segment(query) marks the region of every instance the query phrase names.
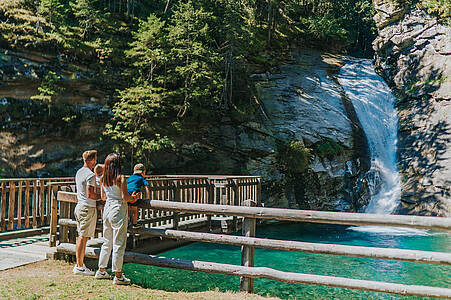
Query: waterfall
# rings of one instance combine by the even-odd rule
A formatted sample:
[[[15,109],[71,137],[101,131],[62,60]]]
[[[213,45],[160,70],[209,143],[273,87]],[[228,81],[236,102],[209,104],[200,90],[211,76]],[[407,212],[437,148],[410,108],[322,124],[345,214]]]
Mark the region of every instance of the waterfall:
[[[399,203],[401,190],[400,185],[400,179],[396,163],[397,126],[398,122],[397,114],[395,108],[395,103],[396,99],[383,79],[375,73],[371,60],[360,60],[356,59],[348,62],[340,71],[338,76],[338,80],[354,107],[367,138],[371,157],[371,168],[367,174],[366,178],[371,194],[371,199],[366,209],[366,213],[388,214],[392,213]]]

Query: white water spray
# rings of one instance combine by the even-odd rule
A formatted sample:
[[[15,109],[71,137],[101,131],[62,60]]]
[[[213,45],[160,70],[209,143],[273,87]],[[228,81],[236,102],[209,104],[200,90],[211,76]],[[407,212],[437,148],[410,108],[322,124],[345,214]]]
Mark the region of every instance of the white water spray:
[[[398,119],[395,107],[395,103],[396,99],[383,79],[375,73],[374,68],[370,60],[356,60],[347,63],[339,72],[338,81],[351,101],[365,133],[367,138],[371,155],[371,167],[367,179],[371,194],[371,199],[366,211],[367,213],[386,214],[391,214],[399,204],[401,191],[399,174],[397,169],[396,160],[397,129]],[[376,190],[379,180],[380,185]]]

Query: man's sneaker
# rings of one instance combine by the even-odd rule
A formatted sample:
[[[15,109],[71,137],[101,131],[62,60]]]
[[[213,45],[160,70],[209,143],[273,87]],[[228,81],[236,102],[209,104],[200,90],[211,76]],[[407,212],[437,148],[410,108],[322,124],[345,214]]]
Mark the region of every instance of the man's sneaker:
[[[82,267],[78,267],[76,264],[73,269],[73,274],[78,275],[94,276],[94,272],[90,270],[84,265]]]
[[[101,272],[102,271],[97,270],[95,274],[95,278],[98,279],[111,279],[110,275],[105,271]]]
[[[119,278],[115,276],[114,275],[113,283],[119,285],[129,285],[131,284],[131,280],[127,278],[122,274],[120,278]]]

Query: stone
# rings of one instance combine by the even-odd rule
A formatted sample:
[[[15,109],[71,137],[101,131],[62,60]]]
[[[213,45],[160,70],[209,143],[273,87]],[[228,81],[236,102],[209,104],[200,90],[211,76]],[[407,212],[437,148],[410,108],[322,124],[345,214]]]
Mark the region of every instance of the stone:
[[[451,148],[447,146],[451,138],[451,104],[451,64],[449,56],[451,49],[451,28],[438,22],[435,17],[420,9],[413,7],[400,9],[395,7],[394,1],[386,0],[373,0],[377,13],[375,19],[378,30],[378,36],[373,44],[376,54],[375,63],[377,71],[381,74],[402,100],[402,105],[398,105],[399,123],[399,137],[398,152],[399,168],[403,178],[402,184],[401,205],[398,212],[428,215],[451,216],[451,200],[449,193],[451,170]]]

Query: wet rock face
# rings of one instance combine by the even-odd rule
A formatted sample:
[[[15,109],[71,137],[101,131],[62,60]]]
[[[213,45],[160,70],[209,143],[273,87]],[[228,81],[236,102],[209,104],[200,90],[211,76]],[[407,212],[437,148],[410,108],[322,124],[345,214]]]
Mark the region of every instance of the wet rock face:
[[[331,210],[359,210],[368,203],[369,195],[358,183],[359,175],[346,176],[346,163],[352,166],[354,172],[364,173],[369,169],[368,150],[363,147],[358,152],[355,146],[363,141],[357,139],[366,139],[356,116],[351,114],[344,95],[342,88],[334,78],[335,72],[343,63],[343,57],[322,54],[317,52],[304,50],[292,54],[291,63],[279,67],[279,72],[253,75],[258,91],[258,99],[262,105],[261,121],[242,125],[236,144],[240,151],[255,154],[247,159],[245,169],[251,174],[261,175],[264,179],[267,189],[266,206],[281,206],[306,209]],[[296,142],[299,147],[309,149],[311,155],[307,170],[301,171],[292,166],[297,162],[287,159],[293,154],[281,150],[280,143],[288,143]],[[336,144],[340,145],[341,151],[326,153],[321,149],[329,149]]]
[[[377,13],[375,19],[379,34],[373,44],[376,54],[376,68],[400,98],[397,107],[400,116],[398,154],[402,185],[401,206],[399,212],[417,214],[451,216],[451,149],[449,145],[451,138],[451,28],[442,24],[434,17],[422,10],[392,1],[384,0],[373,0]]]

